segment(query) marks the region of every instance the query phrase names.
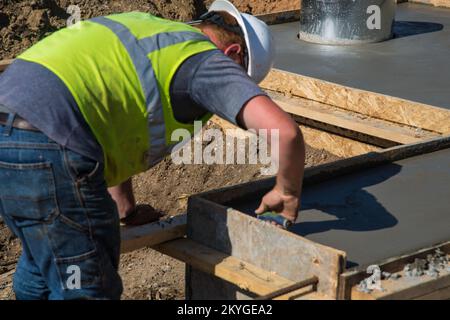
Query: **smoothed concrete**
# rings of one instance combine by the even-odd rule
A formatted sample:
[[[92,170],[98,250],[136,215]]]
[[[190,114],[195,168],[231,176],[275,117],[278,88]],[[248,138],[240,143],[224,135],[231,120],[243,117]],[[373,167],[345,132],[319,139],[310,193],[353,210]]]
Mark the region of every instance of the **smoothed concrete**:
[[[433,7],[419,4],[404,3],[397,5],[396,23],[394,31],[398,35],[395,39],[378,43],[353,46],[334,46],[314,44],[296,39],[300,26],[299,22],[271,26],[277,45],[277,56],[275,67],[284,70],[356,88],[389,95],[445,108],[450,109],[450,9]]]
[[[348,267],[368,264],[410,252],[441,242],[450,240],[450,148],[437,152],[411,158],[344,176],[314,185],[305,187],[302,199],[302,207],[297,224],[292,227],[291,231],[312,240],[348,252]],[[250,198],[229,204],[229,206],[251,215],[258,206],[261,194]]]

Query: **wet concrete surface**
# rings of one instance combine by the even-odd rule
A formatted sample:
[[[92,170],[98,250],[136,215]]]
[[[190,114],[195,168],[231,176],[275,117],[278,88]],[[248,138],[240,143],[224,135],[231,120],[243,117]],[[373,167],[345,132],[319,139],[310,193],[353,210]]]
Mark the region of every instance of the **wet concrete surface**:
[[[450,9],[433,7],[419,4],[403,3],[397,6],[396,19],[394,30],[396,37],[391,40],[379,43],[350,46],[332,46],[308,43],[297,39],[300,23],[296,22],[271,26],[277,45],[277,55],[275,67],[279,69],[304,75],[360,89],[372,91],[445,108],[450,109],[450,60]]]
[[[404,160],[344,176],[317,184],[305,187],[302,198],[302,209],[297,223],[289,230],[295,233],[317,242],[345,251],[348,256],[348,267],[373,263],[439,243],[450,240],[450,149],[440,151]],[[256,195],[250,199],[243,199],[227,205],[251,215],[258,206],[261,195]]]

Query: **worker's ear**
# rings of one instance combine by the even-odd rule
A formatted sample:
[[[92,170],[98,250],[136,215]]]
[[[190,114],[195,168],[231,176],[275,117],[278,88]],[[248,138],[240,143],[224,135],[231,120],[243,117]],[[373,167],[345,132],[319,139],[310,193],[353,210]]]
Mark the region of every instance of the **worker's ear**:
[[[224,50],[224,54],[229,57],[234,61],[239,64],[241,64],[241,58],[242,48],[240,44],[235,43],[230,45]]]

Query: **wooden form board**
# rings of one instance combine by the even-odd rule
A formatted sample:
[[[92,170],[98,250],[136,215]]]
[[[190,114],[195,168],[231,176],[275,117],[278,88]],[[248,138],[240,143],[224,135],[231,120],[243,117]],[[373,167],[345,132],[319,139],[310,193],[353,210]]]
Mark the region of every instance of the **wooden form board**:
[[[340,299],[368,300],[387,299],[403,300],[406,299],[450,299],[450,270],[441,270],[439,278],[426,276],[415,278],[407,278],[402,271],[405,265],[409,263],[413,263],[416,258],[421,259],[425,259],[428,254],[432,254],[438,249],[450,255],[450,241],[427,248],[422,249],[415,252],[392,258],[382,261],[377,264],[383,272],[395,273],[401,276],[398,280],[382,280],[381,284],[385,291],[374,291],[371,293],[362,293],[357,290],[358,283],[364,279],[370,276],[366,271],[368,266],[361,266],[354,270],[349,270],[341,275],[339,294]]]
[[[293,282],[298,282],[316,276],[320,279],[317,288],[317,292],[331,298],[337,298],[339,276],[345,265],[345,254],[341,251],[324,246],[278,228],[268,223],[260,221],[235,210],[228,210],[226,207],[198,197],[194,197],[189,200],[188,213],[188,238],[198,243],[229,255],[267,271],[275,273]],[[200,285],[197,283],[190,283],[191,287]]]
[[[179,239],[155,246],[154,249],[188,264],[205,273],[213,275],[235,285],[241,289],[255,294],[258,296],[262,296],[290,286],[295,283],[274,273],[260,268],[231,256],[215,250],[188,239]],[[287,300],[307,296],[316,299],[325,299],[325,297],[315,292],[314,286],[306,286],[306,287],[279,297],[275,300]]]
[[[185,213],[162,221],[141,226],[131,227],[121,227],[121,252],[124,253],[136,250],[145,247],[150,247],[169,241],[185,237],[186,233],[186,227],[187,217]]]
[[[418,142],[422,140],[412,134],[403,133],[398,130],[394,130],[388,127],[378,127],[373,125],[367,120],[350,119],[334,114],[329,111],[327,112],[316,109],[306,107],[299,104],[294,104],[279,100],[274,101],[287,112],[293,115],[294,119],[299,123],[334,133],[340,135],[352,138],[359,141],[382,147],[390,147],[401,144],[408,144]]]

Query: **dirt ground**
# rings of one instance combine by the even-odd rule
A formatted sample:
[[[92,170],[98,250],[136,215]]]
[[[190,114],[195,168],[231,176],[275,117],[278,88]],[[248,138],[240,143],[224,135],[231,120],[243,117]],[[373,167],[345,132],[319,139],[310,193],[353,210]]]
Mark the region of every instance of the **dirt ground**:
[[[67,13],[70,4],[79,6],[81,19],[85,20],[94,17],[113,13],[131,11],[142,11],[166,18],[183,21],[191,21],[206,11],[212,0],[165,0],[161,1],[145,0],[30,0],[23,1],[12,0],[0,0],[0,60],[13,58],[39,40],[60,28],[65,26],[71,14]],[[243,0],[234,2],[240,10],[253,14],[257,14],[294,9],[300,5],[298,0]]]
[[[66,12],[69,5],[78,5],[81,10],[81,18],[86,19],[96,16],[119,12],[137,10],[149,12],[162,17],[185,21],[192,20],[204,12],[212,0],[166,0],[162,1],[140,0],[50,0],[14,1],[0,0],[0,59],[13,58],[39,40],[65,25],[70,15]],[[225,186],[254,180],[260,178],[260,167],[248,165],[194,165],[176,165],[168,158],[147,172],[133,179],[133,183],[138,203],[147,203],[166,214],[173,215],[186,211],[187,198],[189,195]],[[123,299],[184,299],[184,264],[149,249],[143,249],[122,255],[120,269],[124,284]],[[20,251],[20,243],[9,231],[4,224],[0,221],[0,299],[13,299],[12,287],[12,276]],[[249,13],[256,14],[295,9],[299,6],[299,0],[243,0],[233,2],[242,10]],[[310,166],[337,160],[337,158],[323,150],[318,150],[308,147],[306,165]]]

